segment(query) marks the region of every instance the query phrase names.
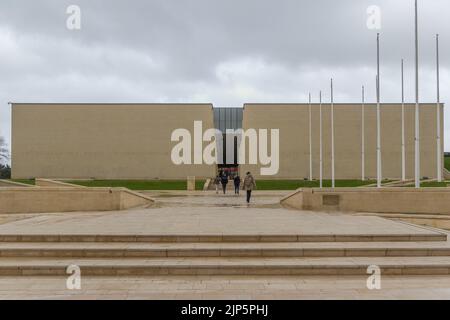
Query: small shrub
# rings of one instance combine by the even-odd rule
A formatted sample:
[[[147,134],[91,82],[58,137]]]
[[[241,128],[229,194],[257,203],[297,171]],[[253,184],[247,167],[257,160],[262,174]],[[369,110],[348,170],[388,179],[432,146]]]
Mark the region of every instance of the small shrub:
[[[11,167],[8,165],[6,165],[0,164],[0,179],[10,179],[11,177]]]

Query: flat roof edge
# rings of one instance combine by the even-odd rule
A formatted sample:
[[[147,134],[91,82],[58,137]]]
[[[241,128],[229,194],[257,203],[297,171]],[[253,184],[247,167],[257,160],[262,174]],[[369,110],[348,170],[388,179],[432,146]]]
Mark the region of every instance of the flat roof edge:
[[[72,103],[60,102],[62,103],[54,102],[49,103],[43,102],[31,102],[33,103],[25,102],[8,102],[8,104],[15,105],[20,105],[18,104],[27,105],[169,105],[167,106],[174,105],[179,105],[200,106],[213,106],[213,104],[211,103],[129,103],[125,102],[117,103],[111,103],[107,102],[101,103],[90,103],[86,102],[74,103],[70,102]]]
[[[252,102],[248,103],[244,103],[244,106],[251,105],[270,106],[274,106],[281,105],[288,106],[309,105],[309,103],[307,102],[276,102],[278,103],[273,102],[269,103],[259,102]],[[334,105],[354,105],[359,106],[363,103],[359,102],[348,102],[350,103],[342,102],[334,102]],[[402,105],[402,103],[400,102],[382,102],[379,104],[395,104]],[[432,104],[436,105],[438,103],[436,102],[421,102],[418,104]],[[327,101],[323,101],[322,104],[331,104],[331,102]],[[365,104],[378,104],[375,102],[365,102]],[[403,104],[417,104],[414,102],[406,102]],[[313,102],[315,103],[310,103],[313,104],[319,104],[319,102]],[[441,105],[445,104],[444,102],[440,102]]]
[[[310,104],[307,102],[305,102],[300,103],[246,103],[242,106],[275,106],[279,105],[290,106],[303,105],[307,106]],[[379,104],[382,105],[397,105],[401,106],[403,104],[400,102],[383,102]],[[361,103],[336,103],[335,101],[334,105],[353,105],[360,106],[363,104]],[[419,105],[435,105],[438,103],[436,102],[420,102]],[[365,105],[375,105],[378,103],[376,102],[365,102]],[[415,102],[405,102],[404,105],[415,105]],[[326,102],[322,102],[322,105],[328,105],[332,103],[328,101]],[[321,103],[316,102],[315,103],[311,103],[311,105],[318,105]],[[440,105],[445,105],[445,103],[441,102]]]

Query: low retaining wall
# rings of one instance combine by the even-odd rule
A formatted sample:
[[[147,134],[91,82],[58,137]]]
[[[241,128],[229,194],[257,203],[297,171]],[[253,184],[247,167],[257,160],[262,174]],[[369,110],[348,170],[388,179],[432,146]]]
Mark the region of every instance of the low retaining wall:
[[[445,167],[443,171],[444,180],[445,179],[447,180],[450,179],[450,171],[448,171]]]
[[[392,220],[401,221],[417,225],[421,225],[429,227],[447,230],[450,230],[450,216],[446,215],[422,214],[411,214],[389,213],[376,213],[378,214],[371,213],[367,213],[367,215],[372,216],[374,215],[379,217],[386,218]],[[360,215],[366,215],[365,213]]]
[[[282,199],[280,203],[284,206],[301,210],[324,211],[357,212],[384,213],[406,213],[429,214],[450,214],[450,188],[423,188],[419,189],[411,188],[393,187],[395,188],[349,188],[327,189],[300,189]]]
[[[89,211],[105,211],[122,210],[151,204],[153,200],[146,196],[129,190],[125,188],[70,188],[66,187],[62,188],[50,187],[28,188],[21,187],[19,188],[0,188],[0,213],[41,213],[64,212]]]
[[[0,187],[36,187],[33,185],[31,185],[23,183],[13,181],[9,180],[0,179]]]

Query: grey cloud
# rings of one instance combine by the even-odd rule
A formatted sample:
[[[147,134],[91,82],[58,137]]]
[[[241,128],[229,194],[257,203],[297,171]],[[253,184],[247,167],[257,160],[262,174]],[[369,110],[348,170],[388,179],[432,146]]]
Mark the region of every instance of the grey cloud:
[[[0,115],[0,133],[9,138],[9,108],[6,101],[58,101],[107,102],[128,101],[132,102],[165,101],[188,102],[199,101],[228,106],[239,105],[249,101],[305,101],[309,90],[316,96],[321,88],[327,95],[329,77],[335,78],[337,100],[359,102],[361,85],[366,85],[369,99],[374,99],[375,56],[375,31],[366,29],[366,8],[371,5],[380,5],[382,12],[381,46],[382,62],[382,97],[384,101],[399,101],[400,58],[406,58],[406,84],[408,101],[413,99],[413,0],[314,0],[289,0],[273,1],[263,0],[229,1],[207,0],[178,1],[172,0],[135,0],[131,1],[81,0],[3,0],[0,4]],[[441,32],[442,80],[442,99],[446,101],[450,84],[450,61],[445,58],[449,51],[450,23],[445,14],[450,8],[448,0],[422,1],[420,9],[421,43],[421,96],[423,100],[434,101],[434,33]],[[82,10],[82,31],[70,31],[66,29],[66,7],[72,4],[78,4]],[[450,123],[450,114],[446,113],[446,122]]]

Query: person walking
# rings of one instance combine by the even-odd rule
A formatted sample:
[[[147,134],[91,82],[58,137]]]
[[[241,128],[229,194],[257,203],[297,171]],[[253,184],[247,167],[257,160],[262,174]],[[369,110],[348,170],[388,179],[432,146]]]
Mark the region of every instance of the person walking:
[[[224,175],[221,176],[221,182],[223,190],[223,194],[226,194],[226,189],[228,182],[228,176],[224,174]]]
[[[221,183],[221,179],[219,175],[218,174],[214,180],[214,182],[216,193],[217,195],[219,192],[219,187]]]
[[[240,186],[241,182],[241,179],[239,175],[236,175],[233,180],[234,180],[235,194],[239,195]]]
[[[256,187],[256,183],[254,178],[251,174],[250,172],[247,172],[243,185],[243,189],[246,190],[247,196],[247,203],[250,203],[251,196],[252,190],[254,190]]]

